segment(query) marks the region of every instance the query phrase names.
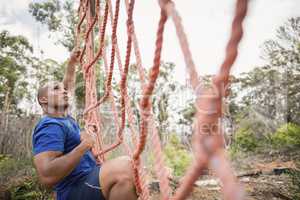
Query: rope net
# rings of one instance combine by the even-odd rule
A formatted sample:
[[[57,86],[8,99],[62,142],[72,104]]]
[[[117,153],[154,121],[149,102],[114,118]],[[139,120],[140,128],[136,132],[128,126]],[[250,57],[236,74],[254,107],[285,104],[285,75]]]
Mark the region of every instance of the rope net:
[[[227,89],[229,85],[230,70],[238,54],[238,46],[243,34],[242,23],[246,15],[248,0],[237,0],[230,38],[226,48],[226,56],[218,74],[212,78],[212,87],[206,89],[201,83],[192,56],[184,29],[174,3],[170,0],[158,0],[161,12],[157,30],[153,63],[148,76],[144,72],[138,41],[135,32],[133,16],[135,0],[124,0],[127,16],[126,26],[127,30],[127,39],[125,57],[123,66],[117,36],[120,8],[121,4],[120,0],[115,0],[113,9],[111,0],[99,1],[101,0],[80,0],[78,11],[79,21],[76,29],[75,48],[81,49],[80,61],[85,82],[85,109],[83,114],[86,130],[91,134],[97,134],[97,144],[92,151],[98,163],[105,162],[105,154],[122,144],[132,160],[135,183],[139,199],[146,200],[150,198],[146,179],[147,173],[142,167],[141,153],[144,151],[149,131],[152,142],[155,158],[154,167],[161,191],[161,199],[172,199],[177,200],[186,199],[191,192],[195,182],[209,165],[222,182],[222,192],[225,199],[238,200],[243,198],[243,191],[234,174],[226,157],[223,147],[223,136],[220,121],[222,114],[222,99],[228,95]],[[195,159],[175,192],[171,190],[162,152],[161,144],[153,115],[153,110],[151,102],[151,98],[160,69],[165,24],[168,19],[173,21],[179,41],[191,85],[196,95],[195,107],[197,108],[193,128],[193,148]],[[141,118],[138,128],[134,126],[137,122],[133,113],[126,87],[132,49],[134,49],[134,54],[141,85],[142,95],[139,110]],[[98,109],[106,100],[111,103],[117,138],[113,144],[104,147],[101,123],[101,116]],[[106,74],[104,95],[97,98],[95,65],[102,59]],[[116,60],[121,75],[119,84],[120,94],[120,108],[117,109],[112,88],[112,84],[115,62]],[[110,61],[107,57],[108,50],[105,39],[109,23],[111,26],[111,42]],[[133,145],[128,145],[124,140],[124,132],[126,121],[129,127]],[[94,47],[95,39],[99,39],[97,48]],[[95,31],[100,35],[94,36]]]

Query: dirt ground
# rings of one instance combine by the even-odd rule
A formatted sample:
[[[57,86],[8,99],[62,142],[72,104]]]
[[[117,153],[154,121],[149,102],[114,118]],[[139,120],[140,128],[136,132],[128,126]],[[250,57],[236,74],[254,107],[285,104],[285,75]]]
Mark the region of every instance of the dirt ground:
[[[294,200],[288,186],[290,183],[289,177],[286,175],[261,175],[258,177],[245,177],[239,180],[243,183],[243,185],[245,192],[244,200]],[[215,185],[208,185],[200,187],[195,187],[193,192],[187,200],[197,200],[201,199],[206,200],[219,200],[223,199],[222,197],[221,188],[219,184]],[[156,200],[161,199],[159,193],[153,192],[151,196],[151,200]],[[213,178],[209,181],[217,181],[217,179]]]
[[[300,162],[300,155],[296,152],[292,152],[281,154],[274,152],[268,152],[270,153],[259,155],[249,155],[236,158],[232,163],[239,180],[242,184],[245,192],[244,200],[298,200],[293,197],[294,195],[292,190],[293,184],[291,177],[286,172],[291,169],[298,170],[295,163]],[[217,178],[212,176],[207,175],[202,177],[197,181],[197,185],[188,200],[197,200],[201,199],[206,200],[222,200],[221,186]],[[156,200],[160,199],[160,193],[151,191],[151,200]]]

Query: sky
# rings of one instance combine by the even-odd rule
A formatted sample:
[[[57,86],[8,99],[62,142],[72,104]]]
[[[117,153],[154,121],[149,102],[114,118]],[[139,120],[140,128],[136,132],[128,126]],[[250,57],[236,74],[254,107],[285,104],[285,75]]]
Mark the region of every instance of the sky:
[[[177,9],[182,18],[184,27],[187,34],[192,54],[199,74],[213,74],[217,72],[224,58],[224,50],[226,46],[230,32],[231,24],[234,12],[235,0],[174,0]],[[251,70],[255,66],[263,65],[264,61],[260,58],[261,52],[261,47],[264,41],[275,38],[276,34],[276,29],[291,17],[299,16],[300,12],[300,0],[249,0],[249,9],[248,14],[244,22],[244,36],[240,44],[238,57],[233,67],[232,73],[237,74]],[[68,52],[61,46],[54,45],[55,37],[49,38],[49,33],[44,25],[37,24],[28,12],[28,4],[33,0],[10,0],[9,3],[6,1],[0,1],[0,31],[5,30],[9,30],[13,35],[21,34],[28,38],[33,45],[37,56],[41,56],[38,50],[44,50],[43,58],[51,58],[62,62],[68,58]],[[148,68],[152,65],[152,61],[154,53],[155,36],[160,12],[157,0],[141,0],[135,2],[134,19],[137,37],[138,38],[144,67]],[[165,38],[162,55],[162,60],[176,63],[175,77],[179,80],[185,80],[185,66],[184,61],[174,27],[172,22],[168,20],[164,37]],[[122,4],[121,14],[119,23],[120,27],[118,34],[122,59],[125,55],[126,35],[126,30],[125,26],[126,20],[124,4]]]

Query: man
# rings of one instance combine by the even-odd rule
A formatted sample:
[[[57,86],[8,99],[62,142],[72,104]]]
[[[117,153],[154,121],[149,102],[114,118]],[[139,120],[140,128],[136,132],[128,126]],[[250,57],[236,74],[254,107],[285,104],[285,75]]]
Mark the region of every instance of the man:
[[[65,73],[63,82],[59,82],[49,83],[39,89],[38,94],[38,101],[41,106],[44,113],[43,118],[39,121],[34,130],[33,139],[34,164],[37,170],[40,182],[44,185],[49,187],[53,187],[57,195],[57,200],[116,200],[120,199],[131,200],[137,199],[134,185],[131,161],[126,157],[122,157],[104,162],[101,166],[97,166],[90,150],[95,145],[95,138],[84,131],[80,131],[78,124],[73,118],[68,115],[69,99],[69,94],[74,90],[75,84],[75,69],[80,56],[80,51],[74,51],[71,55]]]

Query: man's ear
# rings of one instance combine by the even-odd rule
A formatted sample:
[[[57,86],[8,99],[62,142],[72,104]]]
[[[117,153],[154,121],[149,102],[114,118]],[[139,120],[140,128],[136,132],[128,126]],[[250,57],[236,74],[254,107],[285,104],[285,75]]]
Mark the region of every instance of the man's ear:
[[[48,99],[45,97],[41,97],[39,100],[40,103],[43,104],[47,104],[48,103]]]

